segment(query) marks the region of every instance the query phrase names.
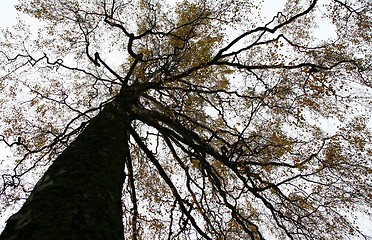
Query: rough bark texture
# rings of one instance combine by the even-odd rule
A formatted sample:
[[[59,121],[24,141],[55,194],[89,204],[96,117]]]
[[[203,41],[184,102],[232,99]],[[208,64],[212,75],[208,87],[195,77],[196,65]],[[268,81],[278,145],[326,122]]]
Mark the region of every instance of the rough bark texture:
[[[115,102],[106,106],[104,110],[93,119],[88,126],[66,150],[57,158],[38,183],[20,211],[9,218],[5,229],[0,237],[1,240],[19,240],[23,239],[36,240],[81,239],[101,239],[108,240],[123,239],[122,210],[121,200],[122,186],[124,179],[125,143],[128,120]]]

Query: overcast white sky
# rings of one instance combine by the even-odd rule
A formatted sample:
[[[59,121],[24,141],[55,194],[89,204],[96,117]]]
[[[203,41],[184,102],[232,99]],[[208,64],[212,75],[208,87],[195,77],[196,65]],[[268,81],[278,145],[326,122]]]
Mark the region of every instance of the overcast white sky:
[[[7,26],[6,27],[10,26],[16,22],[16,11],[14,7],[14,6],[17,2],[17,0],[0,0],[0,26],[3,27]]]
[[[16,23],[17,12],[14,7],[14,6],[17,2],[17,0],[0,0],[0,29],[7,27],[11,27],[12,25]],[[4,144],[0,144],[0,161],[2,160],[4,156],[8,154],[9,153],[4,150]],[[0,48],[1,50],[1,45]]]

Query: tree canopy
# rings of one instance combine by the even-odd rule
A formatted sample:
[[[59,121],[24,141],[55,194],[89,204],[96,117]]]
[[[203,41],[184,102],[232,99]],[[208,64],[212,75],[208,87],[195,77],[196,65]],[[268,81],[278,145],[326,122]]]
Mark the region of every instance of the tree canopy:
[[[2,175],[1,201],[4,209],[27,196],[41,173],[79,134],[105,106],[111,105],[124,112],[130,119],[129,136],[124,144],[131,150],[125,157],[125,181],[122,192],[124,233],[126,239],[262,239],[271,236],[278,239],[344,239],[352,236],[367,237],[359,228],[354,213],[371,211],[371,130],[369,126],[371,106],[371,3],[364,0],[287,0],[272,17],[263,14],[264,1],[228,0],[194,0],[172,1],[142,0],[100,0],[90,1],[60,0],[21,0],[16,9],[32,18],[35,25],[20,21],[15,27],[2,32],[0,56],[1,121],[1,141],[11,147],[16,157],[8,161]],[[131,107],[123,109],[116,96],[130,97]],[[318,36],[317,28],[323,24],[329,26],[330,36]],[[337,127],[327,128],[327,123],[333,122]]]

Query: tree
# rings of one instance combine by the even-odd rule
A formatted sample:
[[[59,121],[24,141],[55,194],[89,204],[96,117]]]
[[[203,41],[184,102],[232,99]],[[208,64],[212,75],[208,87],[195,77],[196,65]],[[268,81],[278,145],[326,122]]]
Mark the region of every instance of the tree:
[[[362,0],[346,1],[333,0],[325,1],[309,0],[287,1],[280,12],[268,20],[261,16],[260,2],[233,0],[218,1],[200,0],[169,3],[146,0],[128,1],[106,0],[86,1],[62,0],[32,0],[19,3],[18,10],[39,20],[38,32],[20,23],[16,29],[4,32],[1,55],[3,73],[0,84],[4,96],[2,100],[2,140],[19,155],[11,172],[3,173],[2,201],[7,204],[28,196],[21,210],[10,218],[0,239],[115,239],[263,239],[270,235],[279,239],[341,239],[353,236],[367,237],[353,220],[353,212],[370,212],[371,168],[371,135],[369,131],[371,51],[370,18],[371,4]],[[323,24],[328,21],[336,31],[337,37],[322,40],[313,35],[320,18]],[[40,173],[42,168],[49,167],[31,192],[29,176]],[[338,129],[328,130],[321,127],[320,120],[339,121]]]

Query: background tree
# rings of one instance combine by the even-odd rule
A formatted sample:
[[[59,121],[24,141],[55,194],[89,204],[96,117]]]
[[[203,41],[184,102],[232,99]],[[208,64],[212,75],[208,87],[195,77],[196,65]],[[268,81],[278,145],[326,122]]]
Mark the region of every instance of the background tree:
[[[261,2],[233,0],[219,1],[200,0],[163,3],[149,0],[115,1],[32,0],[19,2],[18,10],[39,20],[37,28],[21,22],[11,31],[4,31],[1,54],[2,130],[1,139],[19,156],[2,175],[1,199],[5,208],[16,201],[27,197],[34,183],[29,177],[39,178],[42,171],[51,165],[19,213],[10,219],[1,239],[11,239],[11,235],[23,233],[39,239],[59,231],[68,232],[70,226],[87,239],[90,233],[97,239],[142,239],[262,239],[268,236],[280,239],[342,239],[354,236],[367,238],[354,220],[353,213],[370,212],[371,198],[371,135],[369,131],[371,51],[371,4],[367,1],[309,0],[287,1],[280,12],[268,20],[261,15]],[[318,23],[329,23],[335,30],[336,37],[323,40],[314,35]],[[36,233],[28,232],[27,227],[61,220],[69,226],[47,227]],[[337,122],[338,128],[325,130],[320,123],[327,121]],[[117,225],[122,214],[123,228]],[[117,192],[123,182],[122,196]],[[116,226],[109,230],[106,226]]]

